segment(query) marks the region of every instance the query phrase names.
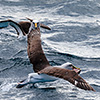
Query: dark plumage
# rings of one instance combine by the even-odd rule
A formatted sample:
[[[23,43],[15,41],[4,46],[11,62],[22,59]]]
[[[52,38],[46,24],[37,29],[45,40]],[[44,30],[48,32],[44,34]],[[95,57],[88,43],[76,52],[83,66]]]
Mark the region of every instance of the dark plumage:
[[[46,57],[42,49],[41,42],[40,36],[41,38],[40,29],[38,28],[34,30],[33,30],[29,33],[27,39],[28,37],[27,43],[28,41],[27,53],[28,51],[28,56],[30,60],[30,63],[34,64],[33,65],[33,69],[36,73],[37,72],[45,68],[46,67],[50,66],[50,65],[47,59],[46,58]]]
[[[0,22],[0,28],[4,28],[8,26],[9,25],[10,25],[15,28],[19,36],[20,32],[22,33],[20,34],[26,35],[27,33],[27,43],[28,45],[27,50],[29,59],[31,64],[33,64],[33,69],[35,73],[33,73],[29,74],[28,79],[21,81],[17,86],[17,88],[20,88],[28,84],[34,83],[33,84],[40,82],[48,82],[57,80],[57,78],[56,77],[61,78],[68,81],[74,85],[82,89],[86,90],[90,90],[95,91],[85,80],[78,75],[80,73],[80,69],[76,67],[71,64],[66,63],[60,66],[52,67],[49,63],[43,51],[41,44],[41,40],[40,27],[50,30],[51,29],[47,26],[42,24],[37,21],[34,22],[34,21],[28,18],[31,21],[29,22],[19,22],[19,24],[11,20],[1,21]],[[71,69],[71,70],[66,68],[69,66]],[[52,77],[53,75],[54,77]]]

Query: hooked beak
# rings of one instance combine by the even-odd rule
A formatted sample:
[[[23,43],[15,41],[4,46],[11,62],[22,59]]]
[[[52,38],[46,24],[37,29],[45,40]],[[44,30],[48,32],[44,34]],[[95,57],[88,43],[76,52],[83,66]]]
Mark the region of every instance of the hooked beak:
[[[37,23],[35,23],[35,28],[37,28]]]
[[[81,71],[81,69],[75,66],[72,67],[72,68],[75,72],[79,74]]]
[[[21,81],[21,83],[20,81],[16,87],[17,88],[21,88],[27,85],[28,84],[29,84],[28,80],[26,79],[24,80]]]

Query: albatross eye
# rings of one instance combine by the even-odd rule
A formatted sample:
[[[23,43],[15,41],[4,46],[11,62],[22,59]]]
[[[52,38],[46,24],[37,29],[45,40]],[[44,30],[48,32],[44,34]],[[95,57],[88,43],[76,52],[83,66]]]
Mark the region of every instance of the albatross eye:
[[[72,70],[73,65],[71,64],[70,64],[66,66],[67,69]]]
[[[71,64],[67,66],[70,67],[72,68],[74,66]]]

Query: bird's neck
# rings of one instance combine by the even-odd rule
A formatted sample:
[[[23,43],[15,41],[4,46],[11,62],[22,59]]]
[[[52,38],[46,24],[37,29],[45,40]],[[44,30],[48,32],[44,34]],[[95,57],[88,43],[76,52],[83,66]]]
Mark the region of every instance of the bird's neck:
[[[35,72],[39,71],[45,67],[47,65],[48,67],[49,63],[50,62],[48,62],[44,53],[42,49],[41,43],[41,39],[40,30],[38,27],[38,29],[32,30],[31,31],[28,35],[28,46],[27,50],[30,62],[31,63],[33,64],[33,68]]]

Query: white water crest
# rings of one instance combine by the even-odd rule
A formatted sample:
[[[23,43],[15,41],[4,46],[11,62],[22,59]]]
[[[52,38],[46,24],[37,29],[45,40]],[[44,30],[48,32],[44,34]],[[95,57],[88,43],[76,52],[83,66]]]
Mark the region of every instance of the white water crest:
[[[17,83],[4,83],[0,85],[0,90],[3,92],[7,92],[16,87],[17,85]]]

